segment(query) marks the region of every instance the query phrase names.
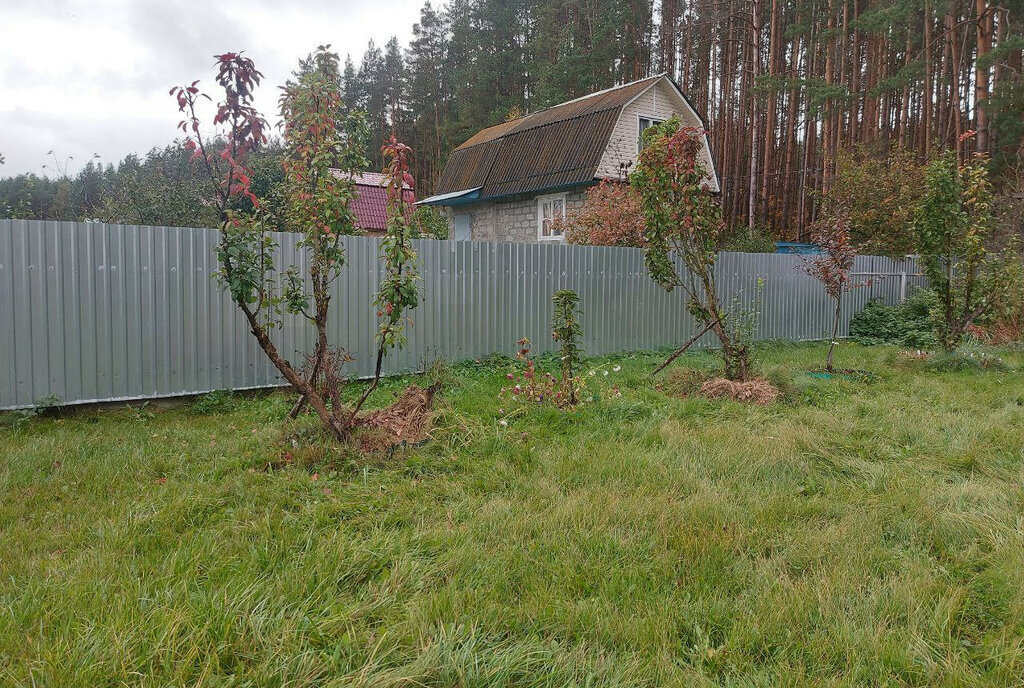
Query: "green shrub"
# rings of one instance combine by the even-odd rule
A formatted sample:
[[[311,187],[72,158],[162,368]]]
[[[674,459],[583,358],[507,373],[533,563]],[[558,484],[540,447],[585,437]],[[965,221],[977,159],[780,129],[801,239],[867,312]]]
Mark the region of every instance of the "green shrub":
[[[412,216],[412,224],[414,238],[424,238],[449,239],[449,227],[448,220],[443,212],[432,206],[416,206]]]
[[[776,240],[768,229],[756,227],[752,235],[746,226],[733,229],[723,241],[722,251],[727,251],[749,253],[775,253],[777,249]]]
[[[875,301],[869,302],[865,308],[853,316],[850,326],[850,338],[863,345],[894,344],[916,348],[934,347],[937,343],[930,318],[930,310],[935,296],[928,290],[920,289],[914,292],[902,305],[888,306]]]

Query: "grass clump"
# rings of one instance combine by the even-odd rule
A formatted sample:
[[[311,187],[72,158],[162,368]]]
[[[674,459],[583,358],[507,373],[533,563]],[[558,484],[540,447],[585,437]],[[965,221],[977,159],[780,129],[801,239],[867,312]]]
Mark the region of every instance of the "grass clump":
[[[1009,368],[1002,358],[988,352],[968,350],[956,350],[949,352],[939,352],[927,359],[926,368],[933,372],[993,371],[998,372],[1008,372]]]
[[[665,356],[644,353],[585,361],[622,394],[583,404],[571,414],[538,404],[498,424],[509,361],[452,366],[462,385],[445,389],[429,442],[383,460],[347,459],[296,450],[320,441],[296,428],[282,435],[282,421],[294,398],[283,393],[239,398],[233,410],[198,414],[185,407],[138,417],[129,410],[95,411],[32,420],[16,432],[0,430],[0,685],[522,686],[1002,686],[1019,684],[1024,658],[1024,539],[1020,526],[1024,382],[1018,377],[884,368],[887,348],[842,344],[844,364],[880,373],[871,385],[790,374],[797,398],[768,406],[669,395],[651,383],[650,372]],[[823,358],[825,346],[766,347],[759,360],[772,375],[807,370]],[[370,401],[382,407],[411,380],[387,380]],[[716,359],[704,352],[682,357],[679,368],[712,369]],[[1005,352],[1006,363],[1019,368],[1024,353]],[[292,464],[274,464],[286,450],[297,451]]]

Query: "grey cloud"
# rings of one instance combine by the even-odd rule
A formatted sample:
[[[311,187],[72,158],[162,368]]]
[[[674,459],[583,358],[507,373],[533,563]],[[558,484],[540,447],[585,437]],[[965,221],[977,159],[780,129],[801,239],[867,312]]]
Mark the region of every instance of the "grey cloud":
[[[329,43],[342,54],[351,53],[357,61],[371,37],[380,45],[393,33],[405,39],[423,0],[398,0],[384,5],[358,0],[311,0],[289,3],[278,0],[108,0],[104,2],[76,2],[72,0],[0,0],[4,23],[15,27],[19,21],[41,35],[20,35],[0,48],[0,151],[7,159],[0,176],[27,171],[39,172],[51,149],[82,164],[99,152],[105,162],[114,162],[130,152],[141,153],[175,138],[178,113],[166,91],[172,86],[198,79],[213,93],[213,54],[227,50],[246,50],[266,76],[256,104],[274,122],[278,85],[286,79],[298,60],[321,43]]]

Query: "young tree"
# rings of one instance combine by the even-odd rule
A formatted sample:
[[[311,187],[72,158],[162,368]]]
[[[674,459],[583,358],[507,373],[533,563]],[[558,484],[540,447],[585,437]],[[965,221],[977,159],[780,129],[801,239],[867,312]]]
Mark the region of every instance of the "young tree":
[[[742,319],[742,314],[727,312],[717,293],[714,268],[725,230],[720,205],[704,187],[708,174],[701,160],[704,132],[697,128],[682,126],[678,119],[673,118],[644,132],[644,145],[639,155],[637,169],[630,175],[630,182],[640,195],[645,224],[645,261],[652,278],[668,292],[679,286],[686,293],[688,310],[693,317],[716,335],[721,345],[725,376],[731,380],[744,381],[749,377],[749,345],[739,333],[746,328],[730,326],[729,318]],[[686,269],[684,277],[680,275],[673,260],[673,254],[681,259]]]
[[[202,133],[196,105],[203,96],[196,83],[171,90],[186,117],[179,126],[191,133],[185,144],[208,178],[222,218],[218,257],[220,264],[219,277],[247,321],[261,348],[286,380],[315,411],[325,429],[337,440],[347,440],[369,389],[354,408],[346,408],[339,397],[340,367],[348,358],[344,352],[331,346],[327,337],[331,287],[347,260],[342,237],[358,233],[348,202],[356,195],[352,175],[365,167],[366,124],[361,114],[344,114],[338,56],[321,45],[282,88],[280,107],[285,148],[282,213],[289,228],[303,233],[298,245],[307,254],[308,273],[302,274],[295,265],[278,273],[273,258],[276,248],[269,232],[276,228],[259,212],[260,202],[251,189],[251,174],[246,157],[265,141],[266,123],[252,105],[253,91],[262,77],[250,59],[234,52],[218,56],[218,83],[225,91],[213,123],[224,127],[225,148],[218,154],[212,153]],[[282,356],[269,334],[280,325],[283,312],[304,317],[316,328],[317,337],[307,373]],[[401,281],[395,286],[386,279],[378,301],[388,313],[390,325],[382,327],[380,338],[383,350],[395,344],[401,330],[394,325],[416,293]],[[386,260],[394,260],[400,275],[409,276],[410,255],[403,238],[396,249],[386,251]],[[392,169],[388,188],[396,188],[403,204],[402,184],[409,181]],[[241,198],[248,199],[256,210],[250,214],[240,214],[231,208]],[[379,352],[376,371],[379,378],[382,356]],[[391,287],[402,293],[393,297]],[[388,262],[389,276],[394,263]]]
[[[553,341],[559,343],[560,367],[561,376],[560,383],[562,391],[571,406],[577,404],[575,373],[578,369],[584,352],[579,342],[583,334],[580,319],[582,313],[578,310],[579,296],[572,290],[557,290],[552,296],[554,311],[551,324]]]
[[[328,401],[314,383],[316,375],[305,376],[280,353],[269,334],[280,322],[281,309],[307,317],[317,328],[317,345],[313,354],[314,370],[322,366],[327,355],[326,324],[329,295],[327,287],[345,259],[339,236],[351,232],[353,225],[346,201],[352,196],[351,185],[326,173],[332,158],[341,157],[343,165],[355,170],[361,160],[353,144],[360,142],[357,119],[347,136],[338,131],[340,97],[330,55],[322,48],[283,89],[281,106],[288,156],[284,166],[290,222],[306,231],[300,245],[310,253],[310,276],[314,297],[311,309],[303,278],[294,266],[282,275],[282,289],[276,288],[273,254],[276,248],[260,216],[242,216],[230,209],[234,200],[247,197],[257,209],[260,203],[251,190],[251,172],[245,163],[249,153],[266,141],[266,122],[252,105],[253,93],[262,76],[251,59],[234,52],[217,56],[218,83],[225,91],[213,123],[224,126],[226,145],[219,155],[211,151],[202,133],[196,107],[201,98],[210,98],[198,90],[197,82],[171,90],[186,118],[179,125],[189,136],[185,144],[207,176],[218,201],[221,224],[217,253],[220,264],[219,278],[243,314],[262,349],[282,375],[314,409],[326,429],[337,439],[347,439],[350,430],[338,407],[328,408]]]
[[[989,181],[986,156],[979,154],[966,163],[959,163],[955,151],[949,151],[928,166],[924,195],[914,214],[914,227],[924,272],[939,303],[932,316],[937,338],[947,352],[957,348],[969,327],[977,320],[990,314],[1011,277],[1009,262],[1018,259],[1012,245],[1000,251],[993,248],[992,188]]]
[[[412,187],[414,180],[410,173],[411,149],[392,136],[381,148],[383,157],[387,161],[386,176],[388,215],[386,234],[381,244],[381,259],[384,265],[384,274],[375,303],[380,321],[377,336],[378,348],[376,358],[374,378],[356,404],[352,414],[353,419],[370,394],[378,386],[385,354],[392,348],[402,348],[406,342],[405,327],[408,312],[418,306],[419,298],[417,285],[418,277],[415,252],[411,244],[415,231],[412,222],[412,212],[405,186]]]
[[[322,47],[300,63],[300,67],[283,87],[279,103],[286,153],[284,164],[284,214],[288,226],[304,235],[298,245],[308,256],[308,275],[302,275],[294,265],[285,272],[283,293],[287,312],[305,316],[316,329],[316,341],[305,380],[310,390],[299,389],[301,399],[293,411],[295,415],[304,403],[310,404],[337,439],[347,439],[353,414],[346,414],[337,397],[337,368],[346,358],[330,347],[328,335],[328,319],[331,296],[330,288],[344,266],[346,258],[342,236],[356,234],[355,217],[347,205],[356,195],[351,175],[367,167],[365,157],[366,126],[361,113],[344,114],[338,56]],[[339,169],[341,175],[335,175],[331,168]],[[308,282],[312,295],[305,291]]]
[[[803,268],[805,272],[821,282],[827,294],[832,300],[834,305],[831,335],[826,364],[826,370],[832,373],[834,349],[836,345],[841,318],[842,299],[846,292],[857,286],[851,279],[851,273],[857,253],[856,248],[851,239],[848,215],[844,209],[840,208],[835,211],[829,220],[819,223],[812,235],[814,243],[820,247],[822,253],[805,261]]]

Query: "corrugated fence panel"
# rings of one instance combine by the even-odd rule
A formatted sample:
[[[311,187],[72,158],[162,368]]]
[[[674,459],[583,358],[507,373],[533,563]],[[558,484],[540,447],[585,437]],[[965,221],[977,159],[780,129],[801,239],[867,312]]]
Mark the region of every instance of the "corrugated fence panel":
[[[50,395],[68,403],[141,399],[280,385],[280,376],[261,352],[245,320],[215,279],[217,230],[208,229],[0,220],[0,409],[27,407]],[[595,355],[679,344],[698,330],[685,309],[682,291],[665,292],[650,280],[640,250],[624,248],[438,241],[419,241],[421,304],[412,313],[407,346],[385,359],[388,373],[421,369],[436,359],[453,361],[515,351],[518,338],[529,337],[538,351],[550,351],[551,294],[557,289],[574,288],[582,299],[585,351]],[[738,293],[741,304],[761,304],[756,337],[794,340],[827,338],[832,307],[820,284],[804,272],[800,255],[723,253],[716,267],[716,279],[724,299]],[[346,238],[348,264],[332,287],[331,337],[355,358],[350,370],[360,376],[372,375],[377,318],[372,303],[381,274],[378,238]],[[850,317],[872,299],[898,303],[913,286],[923,284],[914,261],[860,255],[853,271],[859,286],[844,297],[842,332],[846,332]],[[273,335],[283,355],[298,364],[314,344],[315,331],[303,318],[287,316]],[[293,235],[277,234],[277,266],[306,266],[308,258]],[[700,343],[713,344],[709,334]]]

